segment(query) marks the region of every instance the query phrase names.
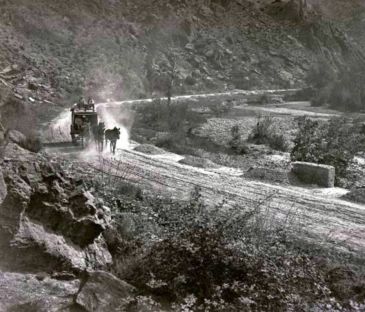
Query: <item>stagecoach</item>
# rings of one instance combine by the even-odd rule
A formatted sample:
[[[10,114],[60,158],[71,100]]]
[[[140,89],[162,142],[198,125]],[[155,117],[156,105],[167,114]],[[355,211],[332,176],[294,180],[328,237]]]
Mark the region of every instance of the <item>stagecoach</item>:
[[[71,127],[70,132],[73,144],[77,144],[80,143],[82,147],[88,144],[91,137],[92,129],[98,125],[98,116],[95,110],[95,104],[90,104],[80,105],[80,103],[74,105],[71,109]]]

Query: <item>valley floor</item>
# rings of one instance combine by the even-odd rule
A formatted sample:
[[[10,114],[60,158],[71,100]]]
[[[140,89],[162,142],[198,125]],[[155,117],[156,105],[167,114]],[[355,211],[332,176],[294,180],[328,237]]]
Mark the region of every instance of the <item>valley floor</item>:
[[[223,207],[236,206],[243,210],[258,207],[262,214],[266,214],[268,220],[273,226],[285,223],[290,219],[290,227],[301,236],[328,246],[332,246],[357,252],[365,252],[365,206],[345,201],[339,198],[348,192],[340,188],[326,189],[278,184],[268,182],[245,179],[240,168],[198,168],[178,163],[183,157],[175,154],[149,155],[138,152],[131,149],[119,149],[114,157],[108,154],[101,155],[93,152],[70,151],[60,148],[51,148],[48,153],[61,154],[68,159],[73,159],[88,171],[97,172],[113,179],[122,179],[137,185],[143,190],[155,195],[161,195],[178,199],[186,199],[197,186],[200,190],[204,200],[208,205],[213,206],[224,201]],[[239,121],[243,124],[256,122],[251,113],[257,116],[267,112],[279,118],[291,118],[298,116],[307,115],[320,118],[327,118],[339,114],[334,111],[312,108],[305,102],[293,102],[280,104],[260,106],[250,106],[244,105],[235,108],[235,122]],[[227,126],[216,133],[209,127],[211,120],[199,130],[217,138],[225,132],[229,132],[231,125]],[[280,162],[285,155],[270,155],[273,159],[278,156],[276,162]],[[239,117],[238,111],[242,112],[243,117]],[[286,127],[291,128],[286,119]],[[222,118],[216,121],[221,122]]]

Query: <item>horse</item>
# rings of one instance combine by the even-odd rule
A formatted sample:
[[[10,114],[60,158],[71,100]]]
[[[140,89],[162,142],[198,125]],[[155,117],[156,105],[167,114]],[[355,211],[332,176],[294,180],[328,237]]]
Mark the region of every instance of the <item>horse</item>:
[[[106,141],[110,141],[110,149],[113,154],[115,154],[116,144],[117,142],[120,138],[120,128],[114,127],[113,129],[109,129],[105,130],[105,137]]]
[[[97,145],[97,150],[100,152],[102,152],[104,147],[104,142],[105,126],[104,122],[99,122],[98,124],[93,127],[93,136],[95,141]]]

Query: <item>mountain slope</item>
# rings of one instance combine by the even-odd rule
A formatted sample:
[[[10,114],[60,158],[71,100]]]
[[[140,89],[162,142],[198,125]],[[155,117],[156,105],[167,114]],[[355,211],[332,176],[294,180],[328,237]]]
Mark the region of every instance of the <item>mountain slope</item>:
[[[85,92],[99,99],[111,98],[144,97],[152,93],[165,93],[172,66],[175,72],[174,93],[192,93],[204,91],[218,91],[230,88],[247,89],[301,87],[306,73],[319,54],[326,53],[338,63],[343,62],[343,51],[337,38],[322,24],[294,20],[289,16],[281,14],[272,8],[296,7],[296,1],[284,1],[253,3],[249,1],[151,1],[72,1],[16,0],[0,2],[1,12],[0,37],[3,44],[0,48],[0,70],[15,64],[19,67],[14,79],[7,79],[8,88],[16,89],[26,100],[30,97],[40,102],[68,103]],[[341,0],[331,7],[329,1],[321,1],[309,7],[319,16],[323,16],[342,33],[343,19],[336,21],[340,13],[347,18],[359,7],[360,1],[349,1],[345,6]],[[38,84],[37,95],[28,87],[33,80]]]

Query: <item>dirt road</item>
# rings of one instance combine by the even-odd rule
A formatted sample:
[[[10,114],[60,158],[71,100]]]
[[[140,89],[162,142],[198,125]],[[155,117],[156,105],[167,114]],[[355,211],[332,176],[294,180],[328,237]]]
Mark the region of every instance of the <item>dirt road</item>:
[[[101,157],[93,153],[81,156],[82,161],[87,163],[97,171],[116,176],[120,176],[126,180],[140,185],[142,189],[153,193],[180,199],[187,198],[195,187],[200,187],[203,199],[211,206],[226,200],[226,206],[237,206],[241,209],[250,209],[260,205],[262,214],[266,217],[268,223],[274,225],[289,219],[288,223],[294,232],[310,240],[358,253],[365,252],[365,206],[344,201],[319,190],[315,192],[299,187],[273,185],[266,183],[245,180],[244,178],[222,171],[196,168],[178,163],[173,157],[154,155],[147,155],[131,150],[119,150],[116,156],[105,155]]]

